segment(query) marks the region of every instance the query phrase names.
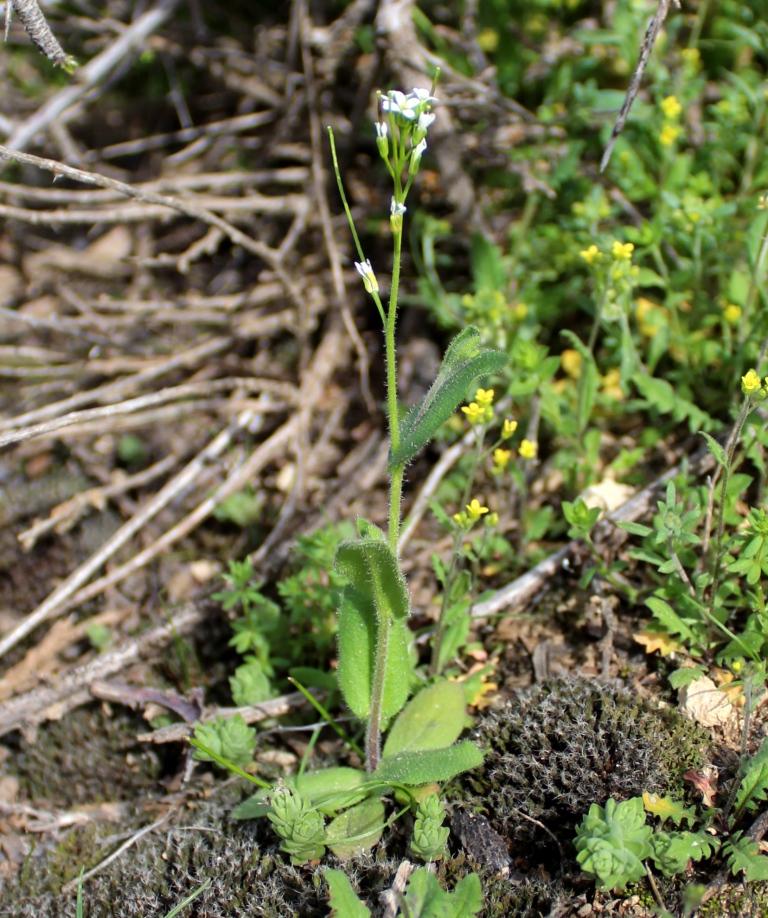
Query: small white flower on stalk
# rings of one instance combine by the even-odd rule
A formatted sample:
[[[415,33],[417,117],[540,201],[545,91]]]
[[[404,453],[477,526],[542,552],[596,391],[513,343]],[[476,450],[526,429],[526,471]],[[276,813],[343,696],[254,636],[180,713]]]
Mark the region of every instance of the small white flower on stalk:
[[[415,176],[418,172],[422,156],[427,147],[427,143],[425,139],[423,139],[412,149],[409,162],[409,174]]]
[[[376,136],[377,147],[382,158],[387,160],[388,156],[388,126],[386,122],[375,122]]]
[[[391,213],[390,222],[391,227],[393,234],[402,231],[403,220],[403,216],[406,212],[406,207],[404,204],[396,202],[394,195],[391,200],[391,204],[390,211]]]
[[[415,143],[420,143],[427,135],[428,129],[434,121],[436,116],[430,113],[422,112],[419,116],[416,128],[415,127],[413,138]]]
[[[377,279],[371,265],[370,258],[363,262],[355,262],[355,267],[363,281],[366,292],[371,293],[378,292],[379,288]]]

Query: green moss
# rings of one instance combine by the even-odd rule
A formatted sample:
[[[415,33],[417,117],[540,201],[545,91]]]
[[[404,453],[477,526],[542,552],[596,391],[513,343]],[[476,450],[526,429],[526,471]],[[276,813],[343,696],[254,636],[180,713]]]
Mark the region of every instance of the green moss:
[[[450,790],[454,801],[486,813],[495,829],[513,843],[513,849],[531,856],[533,844],[553,852],[552,838],[525,817],[542,821],[565,845],[570,844],[577,823],[593,802],[603,805],[610,796],[619,801],[648,792],[683,794],[682,773],[699,765],[708,736],[672,709],[659,709],[624,690],[585,680],[561,679],[539,686],[490,713],[476,728],[474,739],[489,752],[483,767],[460,778]]]
[[[47,724],[40,728],[34,744],[21,739],[17,753],[9,761],[9,768],[19,777],[22,789],[31,800],[44,800],[61,809],[66,809],[103,802],[143,800],[163,770],[163,763],[155,749],[136,741],[136,733],[146,729],[145,721],[122,708],[112,716],[106,716],[101,706],[91,705],[77,710],[61,721]],[[179,751],[174,750],[170,753],[176,758]]]
[[[755,882],[745,885],[727,885],[699,909],[700,918],[721,918],[725,915],[733,915],[742,918],[764,918],[768,913],[768,882]]]

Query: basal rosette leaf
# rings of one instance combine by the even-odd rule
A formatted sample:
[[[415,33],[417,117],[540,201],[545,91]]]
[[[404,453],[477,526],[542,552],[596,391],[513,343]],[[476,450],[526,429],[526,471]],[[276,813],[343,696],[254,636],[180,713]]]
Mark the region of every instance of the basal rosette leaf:
[[[446,748],[401,753],[383,761],[372,777],[381,781],[411,785],[420,785],[449,780],[459,774],[480,766],[484,757],[482,751],[469,740]]]
[[[442,680],[420,690],[400,714],[389,732],[382,754],[384,760],[400,753],[448,747],[456,741],[464,727],[466,708],[465,691],[459,683]]]

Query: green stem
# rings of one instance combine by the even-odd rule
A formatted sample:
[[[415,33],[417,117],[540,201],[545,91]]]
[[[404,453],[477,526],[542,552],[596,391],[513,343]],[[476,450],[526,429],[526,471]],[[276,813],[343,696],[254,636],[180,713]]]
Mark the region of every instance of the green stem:
[[[366,765],[368,773],[374,772],[378,766],[380,757],[382,708],[386,673],[389,638],[391,627],[391,619],[387,617],[379,620],[377,628],[376,647],[376,654],[371,699],[371,708],[367,726],[366,741]]]
[[[390,434],[392,453],[397,452],[400,444],[398,418],[396,368],[395,330],[400,277],[400,267],[402,248],[402,229],[394,234],[394,258],[389,303],[385,332],[385,338],[387,389]],[[390,543],[393,535],[390,531]]]
[[[725,553],[724,537],[725,521],[725,505],[730,474],[736,447],[748,415],[752,407],[751,400],[746,395],[737,419],[726,446],[726,461],[723,471],[721,490],[721,496],[718,513],[716,536],[716,550],[709,608],[710,621],[716,618],[715,613],[717,594],[720,584],[722,559]],[[710,638],[714,637],[711,626],[710,627]]]
[[[402,227],[394,234],[394,250],[393,269],[385,331],[385,344],[387,395],[391,449],[396,453],[400,442],[398,416],[395,333],[402,247]],[[378,620],[373,681],[371,699],[371,709],[367,727],[366,744],[366,762],[368,773],[373,772],[378,765],[380,756],[382,711],[391,620],[387,618]],[[388,540],[392,550],[396,555],[400,528],[401,502],[405,464],[401,463],[392,469],[390,483],[390,506]]]

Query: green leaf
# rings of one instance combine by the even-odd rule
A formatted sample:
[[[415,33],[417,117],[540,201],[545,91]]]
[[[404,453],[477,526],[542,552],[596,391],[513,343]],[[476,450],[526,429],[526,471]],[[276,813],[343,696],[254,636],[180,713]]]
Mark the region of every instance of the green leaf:
[[[739,872],[743,872],[747,881],[768,880],[768,857],[761,854],[758,844],[748,836],[744,836],[739,832],[735,832],[724,846],[724,852],[728,859],[728,864],[735,877]]]
[[[352,712],[363,721],[369,716],[374,672],[377,623],[374,602],[349,583],[344,589],[338,615],[338,681],[346,702]],[[410,689],[411,662],[408,650],[410,632],[404,621],[395,620],[390,622],[389,640],[384,694],[382,706],[382,717],[386,720],[398,713],[406,702]]]
[[[399,425],[400,443],[397,452],[389,454],[389,468],[409,462],[435,435],[439,429],[453,414],[466,395],[469,386],[476,378],[496,373],[507,364],[507,355],[501,351],[480,349],[481,334],[477,328],[469,326],[456,337],[447,350],[437,377],[424,398],[406,416]]]
[[[668,679],[672,688],[677,689],[689,685],[694,681],[706,674],[706,668],[698,666],[696,667],[687,667],[682,669],[676,670],[669,675]]]
[[[349,879],[342,871],[333,869],[326,869],[323,875],[329,887],[331,911],[330,918],[370,918],[372,912],[360,900],[355,894]]]
[[[339,687],[337,678],[335,672],[329,672],[312,667],[300,666],[289,669],[289,676],[306,688],[313,687],[321,689],[330,692],[337,691]]]
[[[376,616],[373,602],[349,583],[344,589],[337,617],[338,629],[338,680],[345,702],[353,713],[363,721],[370,713],[376,639]]]
[[[408,704],[398,717],[390,731],[381,756],[385,760],[401,753],[445,748],[453,744],[463,730],[466,711],[465,694],[461,685],[455,682],[440,681],[422,689]]]
[[[724,468],[726,468],[728,463],[727,455],[723,447],[711,436],[705,432],[702,432],[702,436],[706,439],[710,451],[719,465]]]
[[[745,774],[741,781],[735,801],[737,814],[744,809],[753,810],[764,800],[768,791],[768,740],[764,740],[759,750],[748,762]]]
[[[407,618],[410,611],[410,599],[406,582],[395,555],[387,543],[380,538],[370,537],[342,542],[336,552],[335,569],[350,582],[353,586],[372,601],[379,621],[383,616],[399,619]]]
[[[630,521],[620,521],[617,523],[617,527],[631,534],[642,537],[646,537],[653,534],[654,530],[652,528]]]
[[[374,773],[373,777],[381,781],[411,785],[418,785],[445,781],[463,772],[477,767],[482,764],[484,756],[480,749],[468,740],[457,745],[444,748],[415,752],[403,752],[384,761]]]
[[[295,785],[304,798],[312,805],[317,807],[327,815],[358,802],[366,793],[364,786],[368,779],[363,771],[347,767],[339,766],[302,774],[295,778]]]
[[[582,366],[578,384],[577,426],[579,434],[586,430],[597,396],[599,376],[592,351],[584,345],[577,335],[569,331],[562,331],[561,334],[569,340],[573,347],[582,356]]]
[[[646,601],[646,605],[650,608],[655,617],[671,635],[678,634],[690,641],[694,644],[698,644],[699,640],[698,636],[690,626],[678,616],[669,604],[657,597],[649,597]]]
[[[457,883],[453,895],[453,918],[470,918],[483,908],[483,897],[480,879],[477,874],[471,873]]]
[[[345,859],[359,855],[370,849],[377,844],[382,835],[386,820],[384,806],[379,798],[369,798],[347,810],[329,824],[326,831],[326,844],[337,857]]]
[[[671,819],[677,827],[684,820],[688,820],[689,825],[693,825],[695,818],[695,811],[691,808],[686,808],[682,802],[650,793],[643,793],[642,798],[644,807],[647,812],[659,818],[662,824],[667,819]]]
[[[454,892],[450,893],[442,889],[436,876],[425,868],[419,868],[412,874],[407,887],[405,897],[409,918],[471,918],[482,909],[483,901],[480,880],[477,874],[470,874],[457,883]]]
[[[476,290],[503,290],[506,286],[507,280],[502,256],[498,247],[487,236],[475,231],[471,236],[470,255],[473,279]]]

